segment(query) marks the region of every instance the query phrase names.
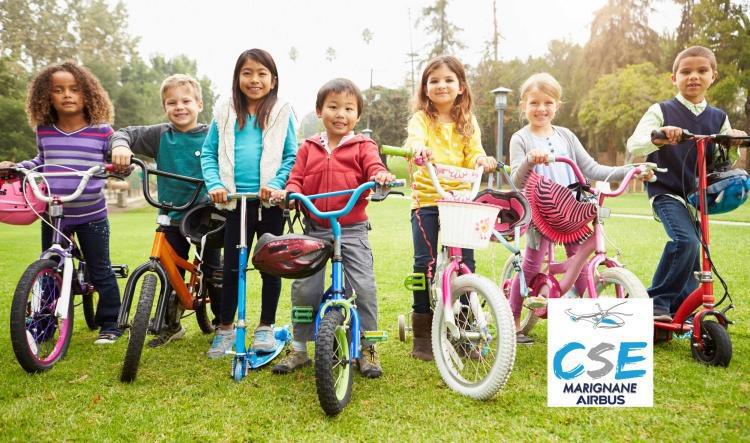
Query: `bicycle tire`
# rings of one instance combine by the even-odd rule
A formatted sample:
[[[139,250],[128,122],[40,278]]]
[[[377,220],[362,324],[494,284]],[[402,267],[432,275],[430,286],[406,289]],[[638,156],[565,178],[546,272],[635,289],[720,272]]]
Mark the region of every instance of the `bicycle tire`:
[[[646,289],[642,282],[629,270],[621,267],[602,268],[598,274],[598,278],[597,287],[598,297],[609,297],[614,296],[618,298],[648,298],[648,294]]]
[[[19,280],[15,290],[11,306],[10,321],[10,333],[12,346],[16,357],[21,367],[29,373],[36,373],[48,370],[67,354],[72,334],[74,319],[74,302],[70,300],[67,320],[61,321],[55,316],[55,310],[62,291],[62,273],[56,261],[48,259],[40,259],[29,265]],[[37,300],[32,299],[37,294]]]
[[[525,335],[527,335],[534,327],[541,318],[534,314],[534,310],[522,306],[520,317],[520,327],[519,331]],[[513,264],[514,255],[509,256],[504,265],[500,280],[501,288],[506,284],[512,284],[512,280],[516,274],[515,268]],[[510,286],[508,292],[505,296],[510,303]]]
[[[691,334],[691,352],[694,359],[706,365],[728,367],[732,357],[732,346],[731,339],[726,329],[720,324],[714,321],[708,320],[702,323],[702,331],[703,347],[697,346],[694,338]]]
[[[332,309],[326,313],[320,324],[315,343],[315,366],[316,388],[319,401],[322,408],[328,416],[334,416],[338,414],[344,409],[351,399],[353,376],[353,370],[349,353],[349,342],[346,329],[344,325],[344,315],[337,309]]]
[[[461,304],[460,312],[455,312],[456,323],[460,331],[460,337],[449,337],[444,317],[445,312],[442,300],[438,300],[432,323],[432,344],[435,361],[441,376],[449,388],[465,396],[480,400],[490,399],[505,385],[512,371],[516,352],[515,329],[512,312],[507,302],[496,285],[488,279],[475,274],[469,274],[454,278],[452,285],[452,301],[474,293],[477,298],[477,304],[485,315],[487,322],[494,321],[483,333],[481,326],[477,325],[477,319],[469,304]],[[467,371],[463,371],[461,365],[472,367]],[[477,379],[467,379],[473,373]],[[489,335],[492,339],[486,340]]]
[[[195,316],[199,327],[203,334],[208,334],[213,333],[215,328],[213,323],[209,317],[207,310],[207,304],[204,302],[200,302],[195,310]]]
[[[91,293],[82,295],[82,304],[84,316],[85,321],[87,326],[90,330],[94,330],[98,329],[96,321],[96,307],[98,296],[98,292]]]
[[[157,277],[151,273],[144,276],[144,277],[136,310],[130,331],[128,343],[120,378],[121,382],[129,383],[135,380],[148,329],[157,282]]]

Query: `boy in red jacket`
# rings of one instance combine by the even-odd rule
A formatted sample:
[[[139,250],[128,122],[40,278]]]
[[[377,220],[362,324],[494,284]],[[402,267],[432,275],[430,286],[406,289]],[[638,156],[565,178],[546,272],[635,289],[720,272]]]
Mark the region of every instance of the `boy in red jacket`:
[[[363,104],[361,92],[352,81],[344,79],[334,79],[325,84],[317,93],[316,112],[324,124],[325,132],[307,139],[300,147],[285,190],[274,191],[272,201],[284,200],[288,191],[309,195],[351,189],[373,179],[382,184],[395,180],[395,176],[389,173],[379,156],[376,143],[361,135],[354,135],[353,130],[361,115]],[[341,226],[341,246],[347,289],[353,289],[357,295],[357,306],[363,330],[377,330],[377,305],[373,258],[368,236],[368,221],[365,209],[368,202],[365,193],[355,205],[350,213],[339,219]],[[271,369],[273,373],[281,374],[291,372],[310,363],[307,351],[307,342],[313,339],[313,324],[293,324],[293,348],[282,361]],[[292,306],[312,306],[316,316],[324,288],[325,268],[311,277],[295,280],[292,286]],[[374,343],[363,342],[362,357],[358,361],[360,373],[365,377],[376,378],[382,374]],[[329,240],[333,238],[329,222],[308,214],[305,220],[305,234]],[[349,195],[315,200],[316,207],[322,212],[344,208]]]

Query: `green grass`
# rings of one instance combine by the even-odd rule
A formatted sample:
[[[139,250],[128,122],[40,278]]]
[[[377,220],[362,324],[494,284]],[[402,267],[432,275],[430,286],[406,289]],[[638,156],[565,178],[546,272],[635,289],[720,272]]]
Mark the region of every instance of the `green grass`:
[[[505,388],[491,401],[479,402],[458,396],[444,386],[433,363],[420,362],[407,357],[411,344],[397,341],[396,316],[410,310],[411,296],[402,286],[402,277],[411,270],[412,254],[407,200],[395,198],[368,208],[374,229],[370,235],[375,254],[381,328],[388,330],[391,339],[380,346],[385,377],[374,381],[355,376],[353,401],[338,418],[326,419],[318,405],[312,367],[287,376],[275,376],[267,369],[253,372],[239,385],[229,378],[230,360],[209,361],[204,355],[210,338],[201,334],[191,316],[183,321],[189,331],[184,339],[159,350],[145,349],[137,381],[127,386],[117,381],[126,343],[125,339],[110,347],[94,347],[95,332],[85,329],[81,308],[77,307],[75,331],[67,358],[46,374],[30,376],[20,369],[13,354],[7,330],[11,294],[22,271],[38,255],[38,225],[24,227],[0,226],[0,320],[0,392],[0,439],[24,441],[78,440],[199,441],[218,440],[451,440],[650,440],[673,436],[686,441],[720,440],[733,441],[750,439],[750,413],[747,399],[750,395],[749,335],[750,240],[748,227],[715,225],[712,232],[713,256],[733,293],[737,308],[730,315],[738,323],[730,329],[735,353],[729,369],[702,367],[691,359],[688,342],[680,339],[655,348],[654,409],[582,409],[546,407],[546,326],[543,322],[532,334],[538,343],[529,348],[519,348],[513,373]],[[607,221],[608,235],[623,253],[622,260],[644,281],[649,281],[665,241],[662,225],[650,220],[613,218]],[[133,267],[147,259],[155,218],[151,209],[112,214],[112,261]],[[479,273],[496,278],[508,253],[496,246],[478,254]],[[253,272],[249,277],[249,317],[253,326],[259,315],[259,277]],[[618,212],[649,212],[642,195],[617,199]],[[289,322],[289,281],[285,281],[278,316],[279,323]]]

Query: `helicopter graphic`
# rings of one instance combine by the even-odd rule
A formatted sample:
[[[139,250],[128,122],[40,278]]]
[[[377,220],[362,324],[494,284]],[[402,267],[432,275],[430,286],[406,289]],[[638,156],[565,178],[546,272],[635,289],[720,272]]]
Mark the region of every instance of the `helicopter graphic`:
[[[572,308],[567,309],[565,312],[573,322],[583,321],[591,323],[594,328],[609,329],[621,328],[625,323],[623,316],[632,316],[633,314],[612,311],[613,309],[628,302],[624,301],[603,310],[599,303],[595,303],[596,307],[599,311],[588,313],[575,313]]]

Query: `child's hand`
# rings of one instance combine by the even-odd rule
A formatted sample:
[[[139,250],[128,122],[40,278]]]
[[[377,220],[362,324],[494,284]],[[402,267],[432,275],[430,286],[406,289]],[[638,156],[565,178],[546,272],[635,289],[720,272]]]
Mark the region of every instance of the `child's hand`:
[[[285,190],[272,190],[271,195],[269,199],[269,202],[273,205],[281,205],[285,202],[286,198],[287,191]]]
[[[211,199],[213,203],[227,203],[228,199],[228,193],[226,189],[222,187],[209,191],[208,194]]]
[[[732,129],[726,134],[735,137],[743,137],[747,136],[747,133],[743,131],[736,129]],[[733,140],[731,144],[732,146],[736,146],[741,144],[744,140]]]
[[[369,179],[376,181],[380,185],[384,185],[395,180],[397,178],[393,174],[388,171],[380,171]]]
[[[431,162],[433,157],[432,152],[429,148],[423,147],[419,147],[415,146],[412,150],[412,157],[415,162],[419,161],[426,162]]]
[[[533,165],[548,164],[548,153],[538,150],[532,150],[527,155],[527,161]]]
[[[270,199],[274,191],[278,191],[277,189],[266,186],[261,186],[259,194],[260,201],[269,202]]]
[[[15,167],[16,163],[9,161],[4,161],[0,162],[0,178],[7,178],[8,176],[9,175],[13,175],[8,171],[2,171]]]
[[[123,146],[118,146],[112,149],[111,156],[111,160],[114,167],[115,172],[120,173],[126,173],[130,166],[131,158],[133,154],[131,150],[127,147]]]
[[[663,132],[664,132],[667,137],[666,139],[656,139],[652,140],[652,143],[657,146],[661,146],[669,144],[673,145],[681,142],[682,132],[682,128],[674,126],[665,126],[658,129]]]
[[[476,162],[476,166],[482,166],[485,172],[491,172],[495,170],[497,166],[497,160],[490,156],[482,156],[477,158]]]
[[[651,182],[651,181],[654,176],[655,175],[653,170],[650,169],[645,172],[637,175],[637,178],[644,182]]]

